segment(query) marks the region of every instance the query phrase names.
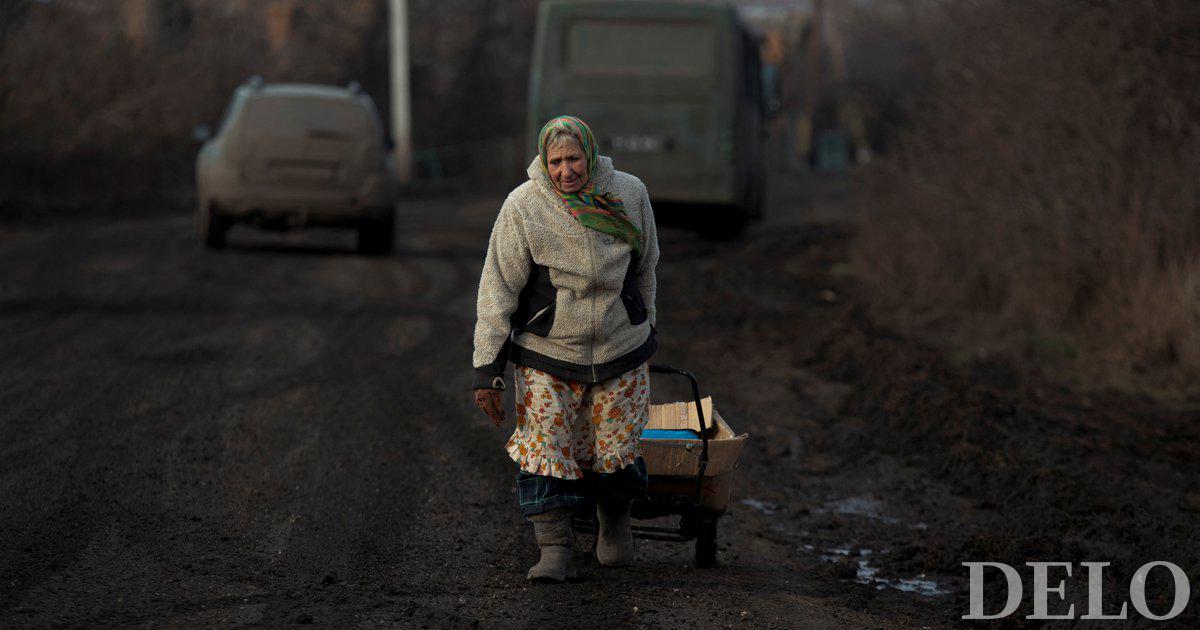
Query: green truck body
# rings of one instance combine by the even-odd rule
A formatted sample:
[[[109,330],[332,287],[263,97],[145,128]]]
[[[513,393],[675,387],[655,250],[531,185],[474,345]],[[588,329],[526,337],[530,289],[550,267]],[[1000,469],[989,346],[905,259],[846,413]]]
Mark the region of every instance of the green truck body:
[[[761,215],[764,177],[762,138],[763,112],[758,47],[732,7],[726,5],[639,1],[547,0],[540,5],[531,71],[528,128],[530,146],[536,151],[536,136],[543,122],[559,114],[577,115],[593,128],[602,153],[612,157],[617,168],[636,175],[645,182],[655,202],[735,206],[745,218]]]

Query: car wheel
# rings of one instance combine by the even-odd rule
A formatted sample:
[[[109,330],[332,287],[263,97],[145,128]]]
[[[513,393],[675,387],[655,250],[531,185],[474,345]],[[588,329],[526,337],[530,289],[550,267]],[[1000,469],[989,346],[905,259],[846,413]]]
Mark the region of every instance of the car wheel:
[[[199,242],[206,248],[215,249],[224,247],[226,233],[229,228],[229,221],[218,213],[216,207],[209,203],[201,203],[197,213]]]
[[[751,219],[756,221],[762,219],[764,215],[765,201],[765,188],[766,186],[765,177],[761,172],[757,172],[753,177],[751,181],[751,189],[748,195],[749,199],[745,204],[745,214]]]
[[[746,231],[750,218],[739,204],[715,208],[713,213],[705,218],[699,229],[702,236],[712,241],[727,241],[737,239]]]
[[[394,248],[394,234],[395,228],[394,217],[390,214],[383,218],[363,219],[358,227],[358,250],[365,254],[377,255],[389,253]]]

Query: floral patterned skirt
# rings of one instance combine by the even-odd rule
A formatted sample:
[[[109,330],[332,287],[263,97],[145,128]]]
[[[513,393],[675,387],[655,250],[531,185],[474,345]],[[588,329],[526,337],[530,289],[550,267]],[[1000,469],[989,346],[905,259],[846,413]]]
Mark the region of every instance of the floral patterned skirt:
[[[516,366],[513,379],[516,399],[516,429],[505,447],[522,472],[565,479],[581,479],[585,469],[600,473],[611,473],[633,464],[640,455],[639,440],[647,420],[649,397],[649,379],[648,364],[644,363],[630,371],[600,383],[590,384],[562,379],[532,368]]]

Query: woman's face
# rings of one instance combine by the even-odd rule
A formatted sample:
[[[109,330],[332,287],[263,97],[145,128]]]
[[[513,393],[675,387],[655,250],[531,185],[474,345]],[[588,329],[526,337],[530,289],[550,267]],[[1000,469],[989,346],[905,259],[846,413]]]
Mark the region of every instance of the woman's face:
[[[554,185],[563,193],[575,193],[582,189],[587,183],[587,161],[582,149],[577,142],[563,142],[547,147],[547,169]]]

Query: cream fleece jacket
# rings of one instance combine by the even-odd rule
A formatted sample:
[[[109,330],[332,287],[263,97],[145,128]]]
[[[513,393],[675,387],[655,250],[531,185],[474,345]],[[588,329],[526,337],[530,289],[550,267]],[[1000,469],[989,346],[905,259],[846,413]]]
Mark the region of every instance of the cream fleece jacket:
[[[570,215],[536,157],[527,169],[529,180],[508,194],[493,227],[479,285],[473,359],[476,388],[504,388],[502,376],[507,360],[579,382],[600,382],[640,365],[655,352],[655,269],[659,256],[655,220],[645,185],[635,176],[614,170],[610,157],[599,156],[592,179],[599,192],[612,192],[623,201],[628,217],[642,230],[642,255],[633,257],[630,245],[621,239],[585,227]]]

